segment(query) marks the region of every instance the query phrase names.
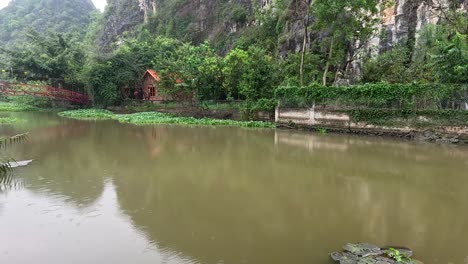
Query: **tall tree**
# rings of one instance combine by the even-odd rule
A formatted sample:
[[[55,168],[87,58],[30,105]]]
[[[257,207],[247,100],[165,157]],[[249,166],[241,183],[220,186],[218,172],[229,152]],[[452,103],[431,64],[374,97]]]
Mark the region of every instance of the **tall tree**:
[[[308,30],[310,19],[310,12],[309,10],[311,3],[312,0],[305,0],[303,1],[305,5],[304,7],[305,13],[303,21],[304,32],[302,48],[301,56],[300,71],[300,85],[303,86],[304,84],[304,68],[305,56],[309,37]]]
[[[367,41],[374,31],[375,25],[378,21],[377,16],[382,0],[315,0],[312,4],[312,11],[313,15],[316,20],[316,25],[318,29],[328,33],[328,46],[327,51],[328,55],[326,61],[323,72],[323,85],[327,85],[328,74],[333,61],[334,57],[339,56],[344,56],[348,45],[352,45],[357,42],[363,42]],[[345,58],[338,58],[342,60]]]

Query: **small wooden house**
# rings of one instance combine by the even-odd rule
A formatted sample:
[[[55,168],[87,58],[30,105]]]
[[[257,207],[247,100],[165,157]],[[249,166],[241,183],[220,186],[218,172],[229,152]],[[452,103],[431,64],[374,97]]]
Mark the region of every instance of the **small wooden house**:
[[[145,73],[143,77],[143,100],[156,102],[175,101],[182,101],[186,102],[190,101],[194,101],[195,95],[194,93],[183,92],[179,92],[170,94],[164,92],[160,90],[159,85],[161,81],[161,75],[154,70],[149,69]],[[184,83],[181,79],[177,79],[175,85]]]

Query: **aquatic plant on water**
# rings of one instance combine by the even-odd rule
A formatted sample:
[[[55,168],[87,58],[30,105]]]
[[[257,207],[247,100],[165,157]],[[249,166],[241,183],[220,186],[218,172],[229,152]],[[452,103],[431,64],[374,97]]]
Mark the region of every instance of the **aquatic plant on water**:
[[[79,110],[73,110],[61,112],[57,115],[64,117],[83,120],[99,120],[114,119],[115,114],[110,111],[102,109],[81,109]]]
[[[184,125],[207,126],[235,126],[240,127],[263,128],[273,128],[276,126],[272,123],[259,121],[244,121],[226,120],[206,118],[199,119],[191,117],[179,117],[167,114],[160,113],[156,112],[143,112],[145,113],[140,113],[124,115],[117,115],[116,119],[123,123],[142,124],[177,124]]]
[[[90,109],[80,110],[67,111],[59,113],[59,116],[77,119],[90,120],[115,119],[122,123],[128,123],[140,125],[161,124],[172,124],[198,126],[232,126],[254,128],[274,128],[275,124],[269,122],[257,121],[244,121],[226,120],[206,118],[199,119],[191,117],[178,117],[173,115],[156,112],[146,112],[131,114],[116,115],[111,112],[106,110]]]

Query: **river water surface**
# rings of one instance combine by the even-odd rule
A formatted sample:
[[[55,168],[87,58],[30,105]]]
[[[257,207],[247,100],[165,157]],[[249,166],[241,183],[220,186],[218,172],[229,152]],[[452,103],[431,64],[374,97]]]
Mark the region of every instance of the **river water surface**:
[[[383,245],[398,245],[413,248],[417,258],[427,263],[468,263],[468,148],[422,144],[384,139],[339,135],[317,135],[294,131],[172,126],[137,126],[108,121],[77,121],[60,118],[52,113],[19,113],[14,115],[26,119],[26,123],[14,126],[0,125],[0,134],[7,135],[29,131],[29,140],[6,151],[17,160],[35,159],[30,166],[15,170],[11,182],[2,186],[0,193],[0,263],[17,264],[45,263],[50,264],[89,263],[93,264],[168,263],[215,264],[219,263],[292,264],[331,263],[328,254],[348,242],[367,242]]]

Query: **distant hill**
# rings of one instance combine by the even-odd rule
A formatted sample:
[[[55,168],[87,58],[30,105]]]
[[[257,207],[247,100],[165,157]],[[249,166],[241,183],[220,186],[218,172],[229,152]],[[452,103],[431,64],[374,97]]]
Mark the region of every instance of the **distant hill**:
[[[91,24],[92,14],[96,9],[91,0],[13,0],[8,6],[0,10],[0,47],[9,48],[23,44],[25,39],[25,34],[30,28],[42,32],[51,30],[63,33],[68,32],[76,32],[81,34],[85,34],[89,24]]]

